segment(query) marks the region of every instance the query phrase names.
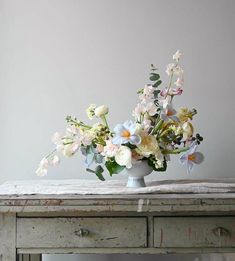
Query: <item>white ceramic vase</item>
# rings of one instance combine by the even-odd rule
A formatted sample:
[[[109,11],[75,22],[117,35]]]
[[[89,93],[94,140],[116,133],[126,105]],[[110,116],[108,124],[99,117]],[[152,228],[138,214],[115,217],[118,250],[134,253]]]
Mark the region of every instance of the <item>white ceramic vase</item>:
[[[128,178],[127,184],[126,186],[130,188],[135,188],[146,187],[145,180],[144,182],[144,177],[150,174],[153,170],[148,164],[146,160],[142,161],[138,161],[134,163],[130,169],[125,169],[126,174],[127,172]]]

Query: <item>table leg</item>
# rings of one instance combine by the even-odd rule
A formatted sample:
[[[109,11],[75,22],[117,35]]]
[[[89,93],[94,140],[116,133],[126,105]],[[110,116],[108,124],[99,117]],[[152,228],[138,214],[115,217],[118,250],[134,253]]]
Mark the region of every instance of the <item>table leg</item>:
[[[0,261],[15,261],[16,259],[16,214],[14,213],[1,213],[0,216]]]

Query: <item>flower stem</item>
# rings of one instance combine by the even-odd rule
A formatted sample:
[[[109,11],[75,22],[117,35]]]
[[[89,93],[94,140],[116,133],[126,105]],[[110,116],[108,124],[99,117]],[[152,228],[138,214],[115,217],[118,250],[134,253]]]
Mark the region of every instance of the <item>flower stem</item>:
[[[103,115],[102,118],[104,125],[109,129],[108,123],[105,115]]]
[[[157,134],[155,133],[159,130],[157,129],[160,129],[164,121],[165,120],[160,119],[162,120],[159,120],[158,122],[153,129],[152,134]]]
[[[187,151],[189,148],[190,147],[186,147],[182,148],[173,150],[167,150],[169,149],[162,150],[162,153],[165,154],[179,154],[179,153]]]
[[[172,84],[173,75],[173,71],[170,76],[169,84],[167,90],[165,97],[166,99],[169,92],[170,88]]]
[[[47,156],[45,156],[46,159],[50,158],[57,150],[55,148],[54,150],[50,152]]]

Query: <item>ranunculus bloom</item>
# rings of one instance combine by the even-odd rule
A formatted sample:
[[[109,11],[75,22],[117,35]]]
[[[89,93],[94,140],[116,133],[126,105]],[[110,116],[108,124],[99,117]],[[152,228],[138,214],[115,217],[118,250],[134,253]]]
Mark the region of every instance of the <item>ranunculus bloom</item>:
[[[100,105],[102,106],[97,107],[94,112],[96,117],[101,117],[107,114],[108,114],[109,110],[107,106],[104,105]]]
[[[139,154],[144,156],[145,157],[149,157],[152,153],[152,155],[156,155],[161,154],[160,148],[157,141],[155,137],[151,135],[143,133],[141,136],[141,142],[137,147],[137,151]]]
[[[131,161],[132,157],[132,153],[130,148],[126,146],[120,146],[117,152],[116,151],[115,160],[120,166],[126,166],[126,168],[130,168],[132,167],[132,163]]]

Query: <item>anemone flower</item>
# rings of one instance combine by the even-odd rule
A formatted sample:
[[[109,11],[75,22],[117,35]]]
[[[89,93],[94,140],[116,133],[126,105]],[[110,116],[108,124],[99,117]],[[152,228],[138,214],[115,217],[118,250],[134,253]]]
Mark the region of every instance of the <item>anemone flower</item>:
[[[112,140],[112,143],[116,145],[121,144],[131,143],[133,145],[137,145],[141,143],[141,140],[140,136],[135,134],[136,130],[136,124],[131,121],[127,121],[123,124],[119,124],[114,128],[115,136]]]
[[[200,152],[198,152],[196,151],[198,146],[197,145],[196,143],[192,143],[188,151],[187,151],[181,156],[179,160],[182,165],[186,165],[188,174],[193,170],[194,164],[198,164],[202,163],[204,159],[204,155]]]
[[[162,120],[166,121],[170,120],[170,119],[174,121],[179,122],[179,120],[177,116],[176,115],[176,111],[177,110],[173,109],[172,105],[168,103],[168,104],[163,105],[163,108],[161,112],[160,116]]]

